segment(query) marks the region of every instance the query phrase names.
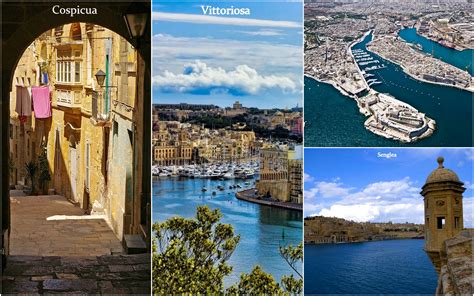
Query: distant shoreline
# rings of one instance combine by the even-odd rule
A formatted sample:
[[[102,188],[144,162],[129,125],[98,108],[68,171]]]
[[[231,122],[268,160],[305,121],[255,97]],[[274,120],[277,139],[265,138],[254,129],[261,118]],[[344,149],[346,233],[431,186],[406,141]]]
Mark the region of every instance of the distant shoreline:
[[[253,189],[249,189],[238,192],[235,195],[238,200],[241,200],[267,206],[282,208],[289,210],[300,211],[301,213],[303,209],[303,205],[294,203],[286,202],[275,201],[259,199],[255,198],[249,195],[252,194],[253,196],[255,188],[251,188]]]
[[[313,243],[305,241],[304,240],[304,245],[337,245],[354,244],[358,243],[375,242],[384,241],[403,240],[424,240],[424,236],[423,238],[411,237],[400,237],[398,238],[376,239],[372,240],[366,240],[350,242],[346,242],[328,243]]]

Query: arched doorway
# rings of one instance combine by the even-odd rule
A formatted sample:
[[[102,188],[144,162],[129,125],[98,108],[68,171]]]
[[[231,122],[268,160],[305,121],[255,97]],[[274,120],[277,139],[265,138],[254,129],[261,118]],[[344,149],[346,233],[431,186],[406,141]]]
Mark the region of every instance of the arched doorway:
[[[138,53],[137,70],[137,94],[141,99],[135,109],[134,119],[138,119],[134,138],[138,148],[134,151],[135,167],[134,173],[135,179],[133,200],[128,219],[131,227],[126,232],[143,235],[149,241],[150,221],[146,214],[149,207],[150,199],[149,157],[150,153],[150,117],[149,110],[151,102],[150,95],[150,28],[148,24],[138,47],[138,40],[131,37],[124,21],[123,15],[135,7],[149,11],[149,2],[125,1],[111,4],[84,1],[73,5],[62,2],[36,3],[2,3],[2,13],[3,17],[2,30],[2,99],[0,103],[2,148],[1,163],[8,163],[9,141],[10,134],[9,113],[10,108],[9,95],[13,82],[15,69],[23,53],[37,37],[47,31],[67,24],[80,22],[99,25],[112,31],[121,36],[136,48]],[[10,217],[9,190],[9,175],[8,166],[2,166],[1,172],[2,214],[2,270],[6,263],[6,256],[9,252]],[[56,5],[64,7],[95,7],[98,14],[56,15],[51,8]],[[73,133],[78,127],[72,124],[64,125],[63,129],[55,131],[55,135],[61,137],[69,133]],[[85,33],[80,26],[72,25],[69,32],[75,41]],[[76,75],[67,64],[64,71],[72,76]],[[40,53],[41,58],[47,57],[47,50],[41,48]],[[56,141],[54,135],[52,141]]]

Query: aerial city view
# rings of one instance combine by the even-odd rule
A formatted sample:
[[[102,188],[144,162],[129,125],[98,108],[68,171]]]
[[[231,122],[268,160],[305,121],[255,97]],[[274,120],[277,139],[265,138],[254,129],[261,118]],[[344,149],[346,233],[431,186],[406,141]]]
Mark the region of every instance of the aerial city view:
[[[307,1],[304,8],[305,20],[305,131],[305,146],[415,146],[434,147],[439,146],[472,147],[472,93],[474,89],[472,81],[473,28],[471,3],[464,1],[401,1]]]
[[[367,148],[327,149],[305,149],[304,183],[305,294],[401,294],[462,295],[472,293],[472,235],[474,231],[472,167],[473,152],[471,148],[441,149],[436,148],[414,149],[371,149]]]
[[[251,18],[202,16],[200,5],[166,2],[154,6],[154,39],[157,45],[154,52],[153,75],[153,146],[152,150],[154,246],[153,263],[154,272],[153,289],[155,293],[201,293],[210,294],[228,292],[251,293],[302,293],[302,201],[302,140],[303,132],[302,105],[302,4],[297,2],[259,3],[244,3],[252,12]],[[196,225],[192,232],[187,225]]]

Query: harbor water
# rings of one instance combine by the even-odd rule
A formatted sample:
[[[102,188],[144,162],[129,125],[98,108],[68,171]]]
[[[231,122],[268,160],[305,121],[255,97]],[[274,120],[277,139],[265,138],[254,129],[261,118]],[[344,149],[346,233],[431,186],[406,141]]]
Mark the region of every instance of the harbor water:
[[[279,254],[279,246],[296,245],[302,242],[302,212],[258,205],[236,199],[235,192],[253,187],[256,179],[244,180],[228,180],[194,179],[179,177],[155,178],[153,182],[153,221],[162,221],[175,216],[180,216],[188,218],[195,217],[196,208],[201,205],[206,205],[213,209],[219,208],[223,216],[220,222],[231,224],[234,228],[235,234],[240,234],[241,238],[235,251],[227,263],[234,268],[231,275],[225,278],[225,283],[227,287],[238,281],[241,273],[250,273],[255,265],[260,265],[265,272],[272,274],[278,282],[283,275],[292,275],[292,270]],[[242,188],[228,189],[231,185],[238,185]],[[222,191],[216,189],[219,185],[226,189]],[[201,191],[203,187],[207,189],[206,193]],[[217,195],[212,195],[213,190]]]
[[[434,295],[437,284],[437,275],[428,257],[423,250],[424,240],[407,239],[405,240],[393,240],[359,243],[312,245],[305,245],[305,294],[422,294]]]
[[[415,28],[406,28],[399,31],[399,36],[406,41],[413,44],[417,44],[421,45],[422,51],[433,56],[434,57],[461,69],[466,70],[473,76],[473,65],[472,65],[474,54],[474,50],[470,49],[466,49],[461,51],[445,47],[436,42],[422,36],[417,33]]]
[[[331,86],[314,80],[310,78],[305,78],[305,146],[337,147],[364,146],[372,147],[377,146],[387,147],[394,146],[408,146],[437,147],[441,146],[458,147],[471,147],[473,139],[472,133],[473,123],[472,112],[473,106],[472,93],[461,89],[417,81],[404,73],[401,67],[382,58],[366,50],[366,45],[371,39],[373,35],[369,35],[352,48],[366,51],[369,55],[383,64],[386,68],[368,71],[375,78],[382,83],[371,86],[377,91],[390,94],[396,98],[411,105],[436,121],[436,129],[432,136],[413,143],[403,143],[378,136],[366,130],[363,124],[367,118],[359,112],[355,101],[343,95]]]

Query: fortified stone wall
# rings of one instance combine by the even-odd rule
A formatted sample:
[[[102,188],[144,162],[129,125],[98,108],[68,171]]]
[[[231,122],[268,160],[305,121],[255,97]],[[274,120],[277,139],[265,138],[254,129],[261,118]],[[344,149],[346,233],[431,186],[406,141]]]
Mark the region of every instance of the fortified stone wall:
[[[305,218],[304,225],[304,238],[306,243],[313,243],[317,244],[324,243],[355,242],[361,241],[376,240],[404,238],[418,238],[423,231],[423,226],[411,223],[377,223],[348,221],[344,219],[331,217],[316,216]]]
[[[474,241],[473,235],[474,233],[474,229],[463,230],[457,237],[449,239],[444,242],[442,251],[440,253],[441,265],[438,282],[438,286],[436,291],[436,295],[471,295],[474,293],[473,278],[473,272],[474,268],[472,252],[472,248]]]

